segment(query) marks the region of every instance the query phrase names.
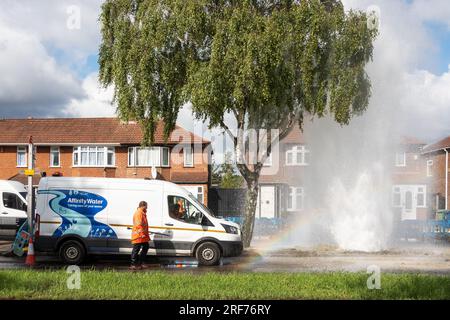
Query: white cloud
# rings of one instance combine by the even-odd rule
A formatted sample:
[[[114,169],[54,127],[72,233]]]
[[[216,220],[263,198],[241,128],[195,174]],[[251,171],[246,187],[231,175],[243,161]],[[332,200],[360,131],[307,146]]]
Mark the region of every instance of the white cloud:
[[[47,52],[37,37],[32,34],[10,28],[0,22],[0,110],[1,116],[58,115],[60,106],[65,104],[72,97],[80,98],[84,94],[78,81],[69,72],[59,65],[55,61]]]
[[[367,123],[380,122],[385,129],[399,134],[415,136],[430,142],[450,133],[448,129],[450,104],[448,73],[441,75],[434,74],[426,69],[434,64],[433,58],[439,51],[441,44],[435,42],[430,30],[426,26],[426,22],[450,23],[450,7],[447,1],[434,0],[431,6],[429,1],[417,0],[412,3],[407,3],[403,1],[381,0],[344,0],[347,9],[353,8],[365,11],[371,4],[380,7],[380,33],[375,43],[374,60],[367,68],[373,84],[372,97],[368,112],[363,116]]]
[[[87,76],[83,81],[82,87],[87,97],[80,99],[72,99],[65,109],[63,110],[63,114],[68,117],[111,117],[115,115],[116,106],[112,105],[113,91],[112,87],[105,89],[101,87],[98,81],[98,73],[94,72]]]
[[[63,50],[69,59],[83,60],[88,55],[97,52],[100,39],[100,27],[98,21],[102,0],[48,0],[44,1],[26,0],[1,0],[0,20],[7,25],[23,32],[34,35],[43,43],[59,50]],[[71,29],[67,27],[67,23],[71,16],[71,12],[67,10],[72,6],[79,8],[80,18],[80,29]]]
[[[449,71],[441,75],[436,75],[428,71],[420,70],[404,75],[402,92],[404,93],[401,99],[402,112],[409,122],[409,128],[411,132],[421,136],[430,141],[450,133],[450,64]]]
[[[448,27],[450,32],[450,6],[448,0],[433,0],[432,2],[428,0],[415,0],[412,4],[412,11],[414,15],[418,17],[422,20],[432,20],[438,22],[445,23]]]

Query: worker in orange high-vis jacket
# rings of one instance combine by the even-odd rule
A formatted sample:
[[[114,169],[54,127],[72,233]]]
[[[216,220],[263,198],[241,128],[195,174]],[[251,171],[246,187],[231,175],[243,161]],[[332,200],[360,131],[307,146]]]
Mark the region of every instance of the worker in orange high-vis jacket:
[[[141,201],[133,217],[133,224],[131,240],[133,247],[131,257],[131,265],[130,269],[135,270],[144,269],[149,267],[143,263],[147,254],[149,247],[150,236],[149,235],[147,215],[147,204],[145,201]]]

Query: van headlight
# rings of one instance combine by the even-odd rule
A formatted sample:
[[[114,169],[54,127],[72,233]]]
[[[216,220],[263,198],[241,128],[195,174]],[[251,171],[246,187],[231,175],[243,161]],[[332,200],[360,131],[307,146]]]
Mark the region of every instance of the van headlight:
[[[224,228],[227,233],[233,234],[237,234],[239,233],[239,229],[236,227],[229,225],[225,224],[221,224]]]

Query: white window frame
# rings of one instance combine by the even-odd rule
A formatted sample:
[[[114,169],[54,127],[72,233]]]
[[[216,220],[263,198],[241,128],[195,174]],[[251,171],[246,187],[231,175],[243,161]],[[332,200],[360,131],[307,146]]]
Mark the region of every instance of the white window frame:
[[[418,186],[416,192],[416,207],[419,208],[426,208],[427,206],[427,201],[426,196],[427,192],[426,190],[426,186]],[[418,202],[418,196],[419,194],[423,194],[423,205],[419,205]],[[421,188],[424,190],[421,192],[419,192],[419,188]]]
[[[396,208],[398,208],[402,207],[402,196],[401,187],[397,186],[393,186],[392,197],[392,206]],[[395,202],[395,195],[398,195],[399,197],[399,202],[397,205]]]
[[[53,168],[57,168],[61,167],[60,148],[59,146],[51,146],[50,149],[50,162],[49,167]],[[58,164],[57,166],[53,165],[52,156],[52,155],[55,151],[56,149],[58,160]]]
[[[192,145],[184,145],[183,147],[183,151],[184,167],[194,167],[194,154]],[[188,158],[189,154],[186,151],[186,150],[190,150],[190,162],[187,160],[189,160]]]
[[[97,167],[101,168],[108,167],[115,167],[115,147],[98,145],[84,145],[82,146],[77,146],[73,147],[72,164],[73,167],[87,168],[92,167],[92,168]],[[82,152],[88,152],[88,163],[89,161],[89,153],[92,153],[91,148],[95,148],[96,158],[95,156],[96,164],[90,164],[84,165],[80,162],[82,161],[81,156]],[[103,153],[103,164],[97,164],[98,156],[101,152]],[[112,164],[108,164],[108,154],[112,152],[113,155],[112,160]],[[78,157],[78,163],[75,163],[75,155],[79,156]],[[105,151],[99,151],[99,148],[104,148]],[[82,148],[88,148],[87,151],[82,150]]]
[[[160,159],[161,167],[170,167],[170,148],[168,147],[160,147],[160,155],[161,161]],[[168,157],[167,162],[167,164],[164,164],[163,159],[164,159],[163,154],[164,154],[163,151],[166,150],[167,150]]]
[[[295,146],[291,146],[287,151],[286,149],[285,158],[285,165],[288,166],[307,166],[309,165],[306,160],[306,155],[310,152],[306,147],[305,145],[293,145]],[[292,163],[288,161],[288,156],[292,154]]]
[[[432,171],[433,164],[433,160],[427,160],[426,167],[426,173],[427,177],[431,177],[433,176]]]
[[[28,156],[27,147],[25,146],[17,146],[16,161],[16,167],[21,168],[27,167],[28,165]],[[22,154],[24,154],[24,160],[25,158],[24,164],[19,163],[19,153]]]
[[[129,147],[128,150],[128,167],[136,167],[136,148],[138,147]],[[132,155],[132,159],[131,157]]]
[[[395,155],[395,166],[398,167],[406,167],[406,152],[397,152]],[[401,161],[398,160],[402,159],[401,160]]]
[[[288,191],[287,211],[291,212],[296,211],[302,211],[304,208],[305,195],[304,188],[302,187],[290,187],[289,186]],[[302,201],[301,206],[298,206],[297,201],[297,196],[301,196],[302,197]],[[293,206],[289,207],[289,198],[293,199],[292,200],[292,205]]]
[[[170,160],[171,156],[169,147],[145,147],[136,146],[128,148],[128,167],[154,167],[152,166],[159,167],[170,167]],[[150,163],[141,164],[137,164],[137,151],[141,149],[145,149],[151,152],[155,152],[158,154],[154,157],[159,159],[156,163],[153,163],[153,154],[150,158]],[[167,150],[168,156],[168,160],[167,164],[163,164],[163,150]]]

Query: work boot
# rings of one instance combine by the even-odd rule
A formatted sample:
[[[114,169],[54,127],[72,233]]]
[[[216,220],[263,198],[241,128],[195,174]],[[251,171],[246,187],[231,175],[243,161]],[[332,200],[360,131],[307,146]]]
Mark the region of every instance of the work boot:
[[[131,266],[130,266],[129,270],[133,271],[140,270],[143,268],[141,266],[137,266],[133,265]]]

